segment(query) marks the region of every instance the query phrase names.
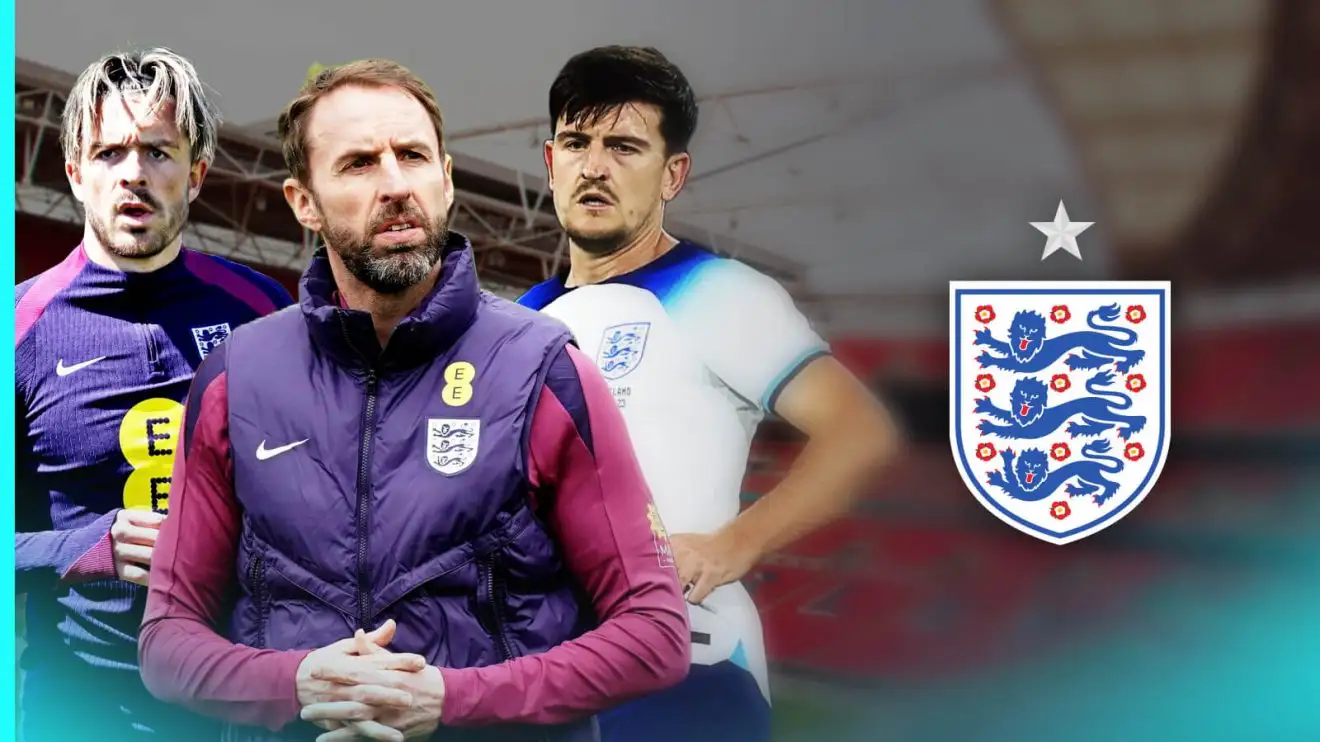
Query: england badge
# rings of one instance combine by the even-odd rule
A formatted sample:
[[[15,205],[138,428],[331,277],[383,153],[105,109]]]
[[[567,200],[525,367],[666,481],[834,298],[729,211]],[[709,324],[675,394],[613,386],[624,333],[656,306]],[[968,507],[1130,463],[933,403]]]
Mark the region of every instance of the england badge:
[[[1168,451],[1170,430],[1169,282],[951,282],[950,291],[951,448],[961,478],[979,502],[1003,522],[1031,536],[1060,546],[1090,536],[1124,518],[1143,501],[1158,479]]]

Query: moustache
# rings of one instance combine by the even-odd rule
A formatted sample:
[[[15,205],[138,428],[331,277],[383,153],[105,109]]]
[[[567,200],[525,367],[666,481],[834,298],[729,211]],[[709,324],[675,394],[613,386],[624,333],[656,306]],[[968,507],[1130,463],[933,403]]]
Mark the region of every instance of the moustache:
[[[429,226],[422,213],[418,210],[406,207],[393,207],[389,211],[378,214],[372,221],[372,230],[377,230],[387,222],[399,219],[406,219],[416,222],[419,227],[425,229]]]
[[[121,196],[117,201],[114,208],[117,210],[127,204],[142,204],[154,211],[158,210],[158,203],[150,193],[145,191],[130,191],[129,195]]]
[[[617,203],[618,200],[612,190],[602,185],[587,185],[577,190],[573,197],[575,200],[581,198],[584,194],[591,193],[598,193]]]

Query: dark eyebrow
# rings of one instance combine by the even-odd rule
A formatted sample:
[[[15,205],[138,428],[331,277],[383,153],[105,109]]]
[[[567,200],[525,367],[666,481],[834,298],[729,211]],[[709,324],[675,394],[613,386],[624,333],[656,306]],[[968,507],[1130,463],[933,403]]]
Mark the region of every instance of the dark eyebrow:
[[[379,158],[380,152],[374,148],[355,148],[346,151],[334,160],[337,166],[359,158],[368,158],[374,160]],[[431,154],[431,148],[425,142],[418,140],[406,140],[397,142],[393,147],[397,149],[416,151],[425,154]]]
[[[336,166],[364,157],[374,159],[378,157],[378,152],[372,150],[359,148],[347,150],[335,158],[335,162]]]
[[[616,144],[629,144],[640,149],[647,149],[651,144],[646,140],[641,138],[624,135],[607,135],[604,139],[607,145]]]
[[[603,139],[607,145],[624,144],[628,144],[643,149],[649,148],[650,144],[646,140],[632,136],[611,134],[603,137]],[[591,137],[579,131],[562,131],[556,136],[556,140],[561,142],[576,141],[589,141]]]
[[[396,149],[412,150],[424,153],[430,153],[431,149],[424,141],[403,140],[396,143]]]

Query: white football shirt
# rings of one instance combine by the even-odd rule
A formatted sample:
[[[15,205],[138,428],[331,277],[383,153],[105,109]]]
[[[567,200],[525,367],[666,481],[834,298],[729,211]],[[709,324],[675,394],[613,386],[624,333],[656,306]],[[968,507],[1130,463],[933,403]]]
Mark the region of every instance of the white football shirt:
[[[665,528],[670,533],[712,533],[737,518],[751,442],[759,423],[773,411],[778,392],[807,364],[829,350],[778,282],[746,265],[684,241],[642,269],[596,284],[566,289],[561,277],[531,288],[519,301],[566,323],[584,353],[594,359],[614,393]],[[752,673],[769,699],[766,659],[760,620],[749,593],[740,583],[719,587],[699,606],[689,606],[695,663],[709,665],[730,660]]]

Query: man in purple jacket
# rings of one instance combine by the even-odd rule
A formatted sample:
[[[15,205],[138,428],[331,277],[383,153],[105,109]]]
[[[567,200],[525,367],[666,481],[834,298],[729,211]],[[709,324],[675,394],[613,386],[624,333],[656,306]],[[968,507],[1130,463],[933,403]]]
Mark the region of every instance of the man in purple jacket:
[[[231,722],[229,740],[305,740],[331,728],[329,739],[595,740],[595,713],[681,681],[690,660],[686,611],[666,542],[621,417],[603,380],[560,322],[480,291],[468,241],[447,228],[454,187],[438,104],[422,82],[394,63],[369,60],[319,72],[280,117],[280,134],[290,172],[285,194],[300,222],[326,240],[303,277],[300,305],[243,327],[201,367],[191,389],[175,471],[174,510],[161,531],[141,643],[142,676],[155,695]]]
[[[26,648],[22,657],[23,737],[32,742],[72,739],[200,739],[215,723],[155,700],[142,685],[137,662],[137,641],[158,527],[170,511],[171,472],[186,393],[195,369],[236,327],[293,303],[278,283],[238,264],[183,248],[180,237],[215,150],[218,119],[190,62],[170,51],[158,49],[140,53],[108,55],[89,66],[74,84],[64,114],[62,139],[69,184],[86,212],[84,239],[62,262],[16,288],[16,579],[18,592],[26,595]]]

